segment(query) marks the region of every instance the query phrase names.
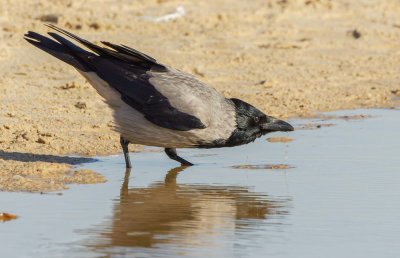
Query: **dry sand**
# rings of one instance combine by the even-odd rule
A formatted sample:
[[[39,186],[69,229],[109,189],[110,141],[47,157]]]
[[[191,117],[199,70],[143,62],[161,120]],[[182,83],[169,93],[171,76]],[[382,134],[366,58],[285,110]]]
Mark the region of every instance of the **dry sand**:
[[[82,161],[65,155],[74,154],[85,156],[102,155],[120,152],[118,137],[110,128],[111,112],[94,90],[69,66],[32,47],[22,39],[24,32],[31,30],[44,33],[49,30],[42,22],[52,22],[92,41],[104,40],[129,45],[150,55],[164,63],[195,74],[228,96],[241,98],[259,107],[268,114],[283,118],[313,115],[314,112],[365,107],[392,107],[396,96],[400,96],[400,3],[396,0],[329,1],[325,0],[259,0],[247,1],[217,0],[213,1],[145,0],[140,1],[122,0],[73,1],[67,0],[46,1],[42,0],[24,1],[0,0],[0,190],[44,191],[65,189],[65,183],[92,183],[105,181],[102,176],[92,171],[81,171],[71,175],[71,166]],[[156,18],[176,11],[180,5],[185,9],[184,16],[171,21],[155,22]],[[131,150],[140,150],[139,146],[132,146]]]

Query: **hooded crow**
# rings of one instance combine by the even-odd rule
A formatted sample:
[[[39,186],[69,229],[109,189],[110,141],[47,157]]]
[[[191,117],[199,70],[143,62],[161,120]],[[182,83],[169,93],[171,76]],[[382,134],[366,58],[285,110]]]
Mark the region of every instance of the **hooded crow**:
[[[89,51],[79,47],[57,33],[49,32],[50,38],[31,31],[25,34],[25,39],[35,46],[72,66],[82,74],[104,99],[113,111],[115,129],[120,135],[120,141],[123,151],[127,168],[131,166],[128,150],[129,143],[163,147],[168,157],[186,166],[193,165],[176,154],[176,148],[206,148],[229,147],[246,144],[267,133],[278,131],[292,131],[293,127],[288,123],[265,114],[251,105],[239,99],[232,98],[228,99],[214,89],[191,75],[160,63],[153,58],[132,48],[107,42],[101,42],[107,47],[101,47],[53,25],[47,26],[85,46]]]

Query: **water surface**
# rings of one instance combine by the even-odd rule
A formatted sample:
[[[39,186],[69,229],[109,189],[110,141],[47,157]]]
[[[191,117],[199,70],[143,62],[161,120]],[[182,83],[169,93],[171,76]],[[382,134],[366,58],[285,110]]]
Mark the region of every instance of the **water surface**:
[[[100,162],[88,164],[81,166],[102,172],[108,179],[108,183],[95,185],[75,185],[61,195],[50,194],[0,193],[0,210],[20,215],[19,219],[0,224],[0,256],[6,257],[249,257],[399,257],[398,237],[400,233],[400,179],[399,138],[400,114],[398,110],[359,110],[334,113],[340,115],[364,114],[373,116],[367,119],[355,120],[336,119],[324,121],[319,119],[290,121],[298,127],[308,123],[327,125],[313,130],[298,130],[289,134],[271,134],[251,144],[234,148],[202,150],[180,150],[180,154],[186,159],[199,165],[187,168],[176,167],[177,163],[168,159],[165,154],[154,149],[148,152],[130,154],[134,168],[130,171],[125,171],[123,158],[119,156],[100,158]],[[269,143],[265,139],[272,136],[289,136],[295,140],[287,143]]]

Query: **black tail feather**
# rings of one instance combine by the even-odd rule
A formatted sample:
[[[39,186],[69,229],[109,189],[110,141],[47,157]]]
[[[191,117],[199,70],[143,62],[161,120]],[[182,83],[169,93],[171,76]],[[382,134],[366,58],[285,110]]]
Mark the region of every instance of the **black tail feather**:
[[[86,47],[98,54],[104,54],[108,52],[105,49],[90,42],[75,35],[52,24],[47,24],[45,25],[77,41]]]
[[[128,62],[131,62],[137,65],[142,66],[153,66],[153,69],[166,70],[165,66],[160,64],[153,58],[143,53],[132,48],[128,47],[124,45],[117,45],[104,41],[100,41],[105,45],[109,47],[109,48],[102,47],[92,43],[73,34],[52,24],[47,24],[45,25],[77,41],[81,44],[101,56],[111,57]]]
[[[79,47],[70,41],[63,37],[57,34],[52,32],[48,32],[49,35],[65,47],[72,51],[73,51],[76,53],[82,53],[87,55],[92,54],[92,53],[85,50],[80,47]]]
[[[88,55],[94,55],[82,49],[65,39],[64,38],[62,44],[49,38],[34,32],[30,31],[24,35],[24,39],[33,45],[46,52],[59,59],[60,60],[65,62],[71,65],[77,69],[82,71],[86,71],[91,70],[83,61],[76,56],[77,53]]]
[[[151,69],[154,71],[166,71],[167,69],[164,65],[160,64],[153,58],[132,48],[122,45],[117,45],[107,42],[101,42],[108,47],[99,46],[77,36],[52,24],[46,24],[49,28],[53,29],[62,34],[77,41],[89,50],[94,52],[86,51],[60,35],[52,32],[47,33],[52,37],[52,39],[31,31],[25,34],[25,39],[30,43],[50,54],[82,71],[91,71],[93,66],[93,65],[88,64],[93,62],[92,57],[99,57],[129,63],[140,68]]]

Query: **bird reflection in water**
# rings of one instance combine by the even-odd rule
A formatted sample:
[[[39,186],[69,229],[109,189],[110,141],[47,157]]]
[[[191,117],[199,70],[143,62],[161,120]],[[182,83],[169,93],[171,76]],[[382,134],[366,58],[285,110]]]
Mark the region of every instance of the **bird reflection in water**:
[[[287,213],[285,199],[271,200],[265,195],[250,192],[248,188],[237,186],[222,186],[194,184],[178,184],[176,179],[178,174],[183,171],[186,167],[178,167],[169,171],[165,178],[164,182],[158,182],[144,188],[128,189],[130,170],[126,171],[125,178],[121,190],[121,196],[115,205],[111,222],[107,222],[95,230],[96,240],[87,245],[97,251],[105,251],[110,248],[117,247],[122,248],[127,247],[145,248],[154,247],[165,244],[188,248],[194,247],[215,245],[216,239],[232,236],[244,231],[259,230],[260,224],[269,222],[277,227]]]

